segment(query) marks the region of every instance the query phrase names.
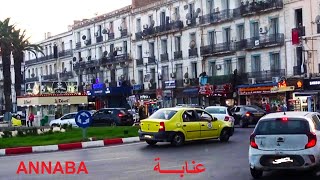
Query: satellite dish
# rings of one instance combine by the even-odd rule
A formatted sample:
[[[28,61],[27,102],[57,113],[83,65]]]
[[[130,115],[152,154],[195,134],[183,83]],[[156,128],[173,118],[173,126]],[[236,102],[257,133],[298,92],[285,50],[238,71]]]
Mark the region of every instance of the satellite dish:
[[[74,63],[77,59],[76,57],[73,57],[73,58]]]
[[[193,40],[192,40],[189,45],[189,46],[191,49],[195,47],[196,46],[196,42]]]
[[[191,14],[189,13],[186,14],[186,19],[190,20],[191,18]]]
[[[83,40],[86,40],[86,36],[84,34],[82,37]]]
[[[102,34],[107,34],[107,30],[105,29],[103,29],[102,32]]]
[[[196,13],[199,14],[201,13],[201,9],[199,8],[197,8]]]
[[[315,23],[318,24],[320,24],[320,15],[317,15],[315,19]]]

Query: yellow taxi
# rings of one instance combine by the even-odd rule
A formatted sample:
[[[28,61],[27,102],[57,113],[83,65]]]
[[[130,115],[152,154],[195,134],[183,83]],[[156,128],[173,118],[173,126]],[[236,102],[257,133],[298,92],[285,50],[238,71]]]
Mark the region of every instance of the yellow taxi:
[[[186,141],[200,140],[209,139],[220,139],[221,142],[227,142],[232,135],[232,127],[226,122],[217,120],[217,119],[203,109],[191,108],[164,108],[157,111],[145,120],[142,120],[140,124],[139,137],[141,141],[145,141],[150,145],[154,145],[158,142],[171,142],[172,145],[178,146],[182,145]]]

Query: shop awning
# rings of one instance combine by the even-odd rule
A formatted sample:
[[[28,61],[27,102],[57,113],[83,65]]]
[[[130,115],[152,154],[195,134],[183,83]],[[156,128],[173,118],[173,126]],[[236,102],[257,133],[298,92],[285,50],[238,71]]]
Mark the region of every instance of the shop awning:
[[[198,95],[199,91],[199,89],[197,88],[192,88],[188,89],[184,89],[183,92],[184,95]]]
[[[276,86],[279,84],[275,83],[263,83],[261,84],[252,84],[240,85],[236,87],[239,88],[244,88],[257,87],[272,86]]]
[[[320,91],[305,91],[303,92],[297,92],[296,91],[295,96],[306,96],[317,95]]]

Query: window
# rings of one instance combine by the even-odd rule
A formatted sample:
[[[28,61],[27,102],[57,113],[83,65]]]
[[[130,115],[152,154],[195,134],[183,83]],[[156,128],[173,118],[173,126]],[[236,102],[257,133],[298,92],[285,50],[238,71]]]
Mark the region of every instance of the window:
[[[143,84],[144,80],[143,74],[143,70],[139,70],[138,74],[139,84]]]
[[[214,12],[214,0],[208,0],[207,3],[208,12],[211,14]]]
[[[153,21],[153,15],[149,15],[149,25],[151,25]]]
[[[231,59],[227,59],[229,60],[225,60],[225,62],[224,67],[225,65],[224,71],[225,75],[233,74],[232,73],[232,64]]]
[[[195,33],[191,33],[190,36],[190,42],[194,41],[195,46],[196,48],[196,34]]]
[[[137,53],[139,53],[137,55],[138,59],[142,59],[143,58],[143,54],[142,47],[140,44],[137,49],[138,49]]]
[[[252,67],[252,72],[257,72],[261,71],[261,61],[260,56],[253,56],[252,58],[251,69]]]
[[[40,67],[40,75],[43,75],[43,67]]]
[[[166,14],[163,10],[163,12],[161,12],[160,17],[160,26],[162,26],[166,24]]]
[[[206,112],[200,110],[196,110],[197,114],[198,114],[198,118],[201,118],[198,120],[203,121],[205,120],[206,121],[213,121],[213,119],[211,115]]]
[[[102,25],[98,25],[98,36],[101,36],[102,34]]]
[[[189,4],[189,13],[191,17],[192,20],[194,17],[195,8],[194,7],[194,3],[190,3],[192,4]]]
[[[209,71],[211,76],[215,76],[216,74],[216,63],[214,62],[210,62],[210,70]]]
[[[57,66],[58,65],[54,64],[54,73],[57,73]]]
[[[231,28],[225,28],[224,31],[224,36],[223,39],[224,37],[224,42],[227,43],[231,42]]]
[[[174,14],[176,18],[175,20],[179,19],[180,17],[179,7],[175,7],[174,10]]]
[[[137,32],[141,32],[141,19],[140,18],[136,20],[136,30]]]
[[[103,52],[101,51],[103,51],[101,46],[100,48],[99,46],[98,51],[99,56],[98,57],[99,59],[103,57]]]
[[[246,61],[245,57],[241,57],[239,58],[238,59],[238,67],[237,71],[238,69],[238,74],[246,73],[246,62],[244,61]]]
[[[62,62],[62,67],[61,65],[62,68],[63,73],[65,70],[65,64],[66,63]]]
[[[31,58],[31,54],[32,53],[28,52],[28,60],[32,59]]]
[[[69,48],[70,50],[73,49],[72,40],[70,40],[69,43]]]
[[[152,78],[155,83],[156,81],[156,73],[155,69],[150,69],[151,76],[151,80]]]
[[[155,53],[154,54],[155,50],[154,42],[150,42],[152,43],[149,43],[149,53],[150,57],[154,57]]]
[[[270,30],[269,34],[271,35],[275,35],[279,33],[279,18],[274,18],[270,19]]]
[[[245,38],[245,34],[244,25],[242,24],[240,25],[238,25],[237,28],[237,36],[239,41],[246,39]]]
[[[77,32],[77,42],[80,42],[81,40],[81,33],[79,32]]]
[[[175,48],[176,52],[180,52],[181,50],[181,38],[182,37],[179,36],[175,37]]]
[[[127,47],[127,41],[124,41],[123,44],[123,54],[127,54],[127,50],[128,52]]]
[[[109,46],[110,50],[109,50],[112,56],[113,54],[114,56],[114,44],[110,44],[110,48]]]
[[[197,121],[197,117],[195,113],[196,112],[192,110],[188,110],[184,112],[182,116],[184,122],[193,122]]]
[[[183,68],[182,64],[176,64],[176,79],[178,80],[182,80],[183,78]]]
[[[162,40],[161,43],[162,50],[162,54],[166,54],[167,52],[167,40]]]
[[[49,69],[50,73],[49,71],[50,75],[52,75],[52,65],[49,65]]]
[[[259,22],[252,22],[251,25],[251,30],[250,28],[251,32],[251,37],[254,38],[258,38],[259,36],[260,31],[259,28]]]
[[[212,31],[208,32],[208,43],[209,45],[213,45],[216,44],[215,41],[215,35],[216,35],[215,31]]]
[[[91,28],[87,29],[87,40],[90,40],[91,38],[91,29],[89,29]]]
[[[284,121],[283,122],[281,118],[277,119],[272,119],[264,120],[259,122],[255,131],[256,136],[257,135],[268,135],[287,134],[305,134],[309,132],[310,132],[309,124],[307,120],[297,118],[289,119],[288,121]]]
[[[280,54],[278,53],[272,53],[270,56],[270,69],[272,70],[276,70],[280,69],[281,65],[280,67]]]
[[[295,25],[296,27],[300,27],[303,26],[303,12],[301,7],[300,9],[296,9],[295,12]]]
[[[230,0],[223,0],[222,2],[222,6],[223,10],[231,9],[230,8]]]
[[[151,115],[148,119],[158,119],[165,120],[169,120],[178,112],[174,110],[167,110],[161,109],[157,111]]]
[[[109,28],[111,33],[115,32],[114,31],[114,28],[112,20],[109,24]]]
[[[192,78],[197,78],[198,75],[197,70],[197,62],[193,62],[192,64],[191,62],[192,74]]]
[[[65,51],[65,43],[63,41],[61,44],[61,51]]]
[[[168,66],[162,66],[162,80],[164,81],[168,81],[169,79],[169,70]]]

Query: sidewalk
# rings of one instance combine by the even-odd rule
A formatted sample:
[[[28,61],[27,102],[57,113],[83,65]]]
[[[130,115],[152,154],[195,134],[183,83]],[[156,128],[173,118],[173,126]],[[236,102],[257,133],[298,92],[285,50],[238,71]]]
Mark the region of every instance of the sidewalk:
[[[53,145],[43,146],[23,147],[12,148],[0,149],[0,156],[7,156],[21,154],[37,153],[44,152],[64,151],[67,150],[82,149],[98,147],[102,147],[110,145],[125,144],[129,143],[140,142],[140,141],[139,137],[132,137],[128,138],[122,138],[108,139],[95,141],[83,142],[72,143],[64,144]]]

